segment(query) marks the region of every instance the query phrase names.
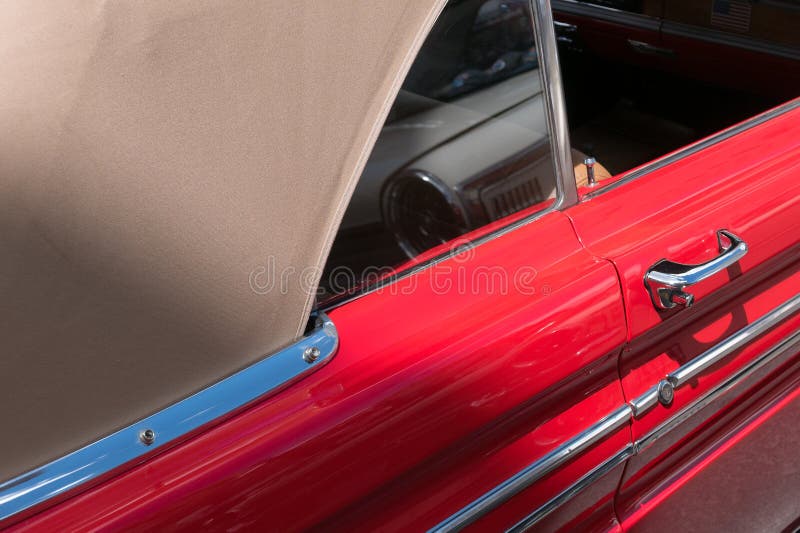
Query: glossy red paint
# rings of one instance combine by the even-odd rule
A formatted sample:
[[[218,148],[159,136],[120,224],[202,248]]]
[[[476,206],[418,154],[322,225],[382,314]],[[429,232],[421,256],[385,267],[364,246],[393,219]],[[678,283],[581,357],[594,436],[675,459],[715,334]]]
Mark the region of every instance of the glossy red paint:
[[[629,513],[639,515],[641,507],[652,508],[652,504],[646,505],[658,492],[669,490],[677,472],[683,471],[722,441],[739,438],[733,434],[766,403],[772,401],[781,390],[779,385],[787,379],[796,379],[798,372],[795,368],[800,361],[798,348],[782,357],[728,391],[718,400],[699,410],[646,450],[629,461],[618,502],[618,509],[624,517]],[[636,434],[644,434],[650,426],[676,414],[693,400],[708,392],[711,387],[726,378],[800,328],[800,316],[796,316],[778,326],[723,362],[715,366],[689,386],[677,392],[675,402],[668,408],[658,407],[659,416],[647,415],[634,424]],[[776,283],[767,291],[760,291],[757,286],[736,299],[731,308],[744,310],[756,317],[768,311],[769,300],[800,292],[800,275],[794,267],[792,276],[786,271],[778,273]],[[671,341],[663,340],[659,343],[662,349],[668,346],[685,345],[692,332],[701,329],[689,326],[686,333],[679,333]],[[795,501],[783,499],[772,499],[774,505],[794,507]],[[800,492],[800,479],[791,493]],[[774,446],[768,442],[762,442],[767,451]],[[745,513],[751,519],[757,518],[758,513]],[[722,316],[726,311],[719,309],[716,315]],[[779,471],[776,480],[784,476]]]
[[[798,127],[800,111],[792,111],[769,122],[560,213],[555,212],[330,312],[342,339],[338,355],[318,372],[207,432],[57,506],[15,525],[20,530],[158,529],[183,530],[252,527],[280,530],[321,529],[332,530],[381,525],[390,530],[428,529],[653,384],[654,379],[798,292],[796,223],[800,219]],[[550,516],[542,526],[618,529],[613,504],[629,526],[643,525],[686,496],[685,488],[704,479],[703,490],[710,491],[725,477],[710,470],[768,418],[798,372],[791,361],[747,387],[738,406],[728,403],[702,415],[630,461],[623,479],[620,468]],[[655,312],[641,282],[646,268],[661,258],[700,263],[716,254],[715,229],[733,230],[752,246],[740,269],[697,286],[697,307],[664,315]],[[499,529],[512,525],[631,441],[631,430],[624,428],[478,522],[474,529]],[[796,317],[677,393],[674,409],[684,405],[800,325]],[[632,425],[633,436],[640,437],[675,412],[658,408]],[[503,289],[495,267],[529,290]]]
[[[428,529],[622,404],[623,400],[617,372],[617,356],[626,336],[620,288],[613,266],[588,254],[578,243],[569,220],[560,212],[553,213],[329,313],[340,333],[340,352],[315,374],[210,431],[60,505],[18,524],[19,530],[155,529],[168,530],[224,529],[247,526],[276,530],[343,529],[380,523],[390,530]],[[625,427],[476,525],[486,527],[509,526],[536,508],[631,441]],[[550,518],[552,526],[613,527],[612,498],[621,470],[611,472],[592,499],[578,498]],[[510,284],[507,291],[489,275],[501,266]]]
[[[800,180],[795,179],[800,169],[800,144],[797,140],[800,121],[800,108],[796,108],[764,123],[616,188],[567,210],[583,243],[594,254],[614,260],[625,284],[624,293],[631,338],[638,337],[676,314],[662,314],[655,310],[643,284],[644,274],[649,267],[663,258],[686,263],[700,263],[718,255],[716,229],[729,229],[751,244],[751,250],[740,263],[742,272],[747,272],[796,244],[799,239],[795,230],[800,208]],[[694,287],[698,302],[723,287],[729,280],[722,275]]]
[[[630,340],[621,357],[620,373],[626,398],[631,401],[672,371],[800,292],[800,237],[795,230],[800,217],[800,184],[796,178],[800,170],[800,111],[795,109],[689,157],[596,197],[567,211],[588,250],[613,262],[622,278]],[[759,388],[756,380],[685,421],[657,445],[629,461],[616,506],[622,520],[641,515],[641,505],[712,445],[723,438],[721,420],[734,415],[735,407]],[[719,254],[715,232],[725,228],[745,239],[751,250],[737,265],[690,289],[697,301],[693,308],[662,312],[655,310],[643,282],[647,268],[664,258],[688,264],[704,262]],[[674,403],[667,409],[660,406],[633,422],[634,440],[644,436],[800,327],[800,317],[794,317],[714,367],[677,392]],[[752,416],[755,405],[740,417]]]

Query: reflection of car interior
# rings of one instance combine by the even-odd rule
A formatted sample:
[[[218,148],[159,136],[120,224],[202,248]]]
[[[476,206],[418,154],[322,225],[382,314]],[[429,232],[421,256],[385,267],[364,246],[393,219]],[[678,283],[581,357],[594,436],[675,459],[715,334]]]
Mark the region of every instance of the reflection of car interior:
[[[464,0],[448,4],[421,49],[395,101],[352,198],[331,253],[328,271],[339,265],[360,273],[367,267],[393,267],[440,244],[517,211],[555,197],[555,182],[528,0]]]
[[[743,0],[698,2],[691,0],[554,0],[553,5],[571,134],[572,146],[601,160],[613,174],[621,173],[743,120],[798,95],[800,88],[800,3],[787,1],[751,2]]]
[[[546,207],[555,195],[555,182],[528,0],[452,0],[445,8],[415,60],[378,139],[346,213],[320,285],[330,292],[330,273],[337,267],[345,267],[356,275],[368,268],[394,267],[466,233],[519,212]],[[785,30],[777,31],[781,42],[765,42],[761,12],[783,10],[796,26],[800,19],[798,5],[787,2],[754,3],[747,18],[739,12],[734,17],[718,2],[699,3],[658,0],[553,0],[577,185],[586,185],[586,169],[581,163],[589,155],[599,162],[594,171],[598,181],[623,173],[800,94],[799,49]]]

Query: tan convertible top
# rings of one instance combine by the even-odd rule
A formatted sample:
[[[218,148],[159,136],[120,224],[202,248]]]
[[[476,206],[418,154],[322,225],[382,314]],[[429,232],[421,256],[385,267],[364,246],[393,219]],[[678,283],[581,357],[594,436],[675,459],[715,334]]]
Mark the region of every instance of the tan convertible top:
[[[338,1],[334,0],[170,1],[18,0],[3,3],[0,21],[0,303],[0,425],[0,480],[9,478],[130,423],[250,363],[300,335],[313,303],[310,291],[300,289],[299,275],[309,267],[321,267],[345,205],[404,74],[443,0]],[[288,268],[288,288],[265,289],[272,264],[279,273]],[[257,273],[257,291],[251,287],[252,274]]]

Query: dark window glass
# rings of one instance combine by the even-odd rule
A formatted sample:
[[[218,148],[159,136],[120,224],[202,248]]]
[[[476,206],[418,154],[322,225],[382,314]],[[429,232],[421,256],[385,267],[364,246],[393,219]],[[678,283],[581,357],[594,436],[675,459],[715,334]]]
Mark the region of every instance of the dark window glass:
[[[322,301],[353,291],[388,272],[395,272],[426,259],[449,252],[454,239],[464,236],[469,239],[505,222],[545,209],[553,203],[556,189],[530,9],[528,0],[452,0],[445,8],[422,47],[396,99],[359,182],[334,243],[321,283]]]

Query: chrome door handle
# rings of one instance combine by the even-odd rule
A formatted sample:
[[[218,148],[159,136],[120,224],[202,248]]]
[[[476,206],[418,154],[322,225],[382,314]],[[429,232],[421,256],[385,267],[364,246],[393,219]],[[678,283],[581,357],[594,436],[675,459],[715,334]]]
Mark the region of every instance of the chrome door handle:
[[[708,262],[697,265],[686,265],[666,260],[662,260],[653,265],[646,274],[644,281],[656,309],[670,309],[680,305],[690,307],[694,301],[694,296],[684,291],[685,287],[698,283],[726,269],[740,260],[748,251],[748,245],[734,234],[726,230],[717,230],[717,237],[721,254]],[[727,240],[728,244],[723,244],[723,238]]]

